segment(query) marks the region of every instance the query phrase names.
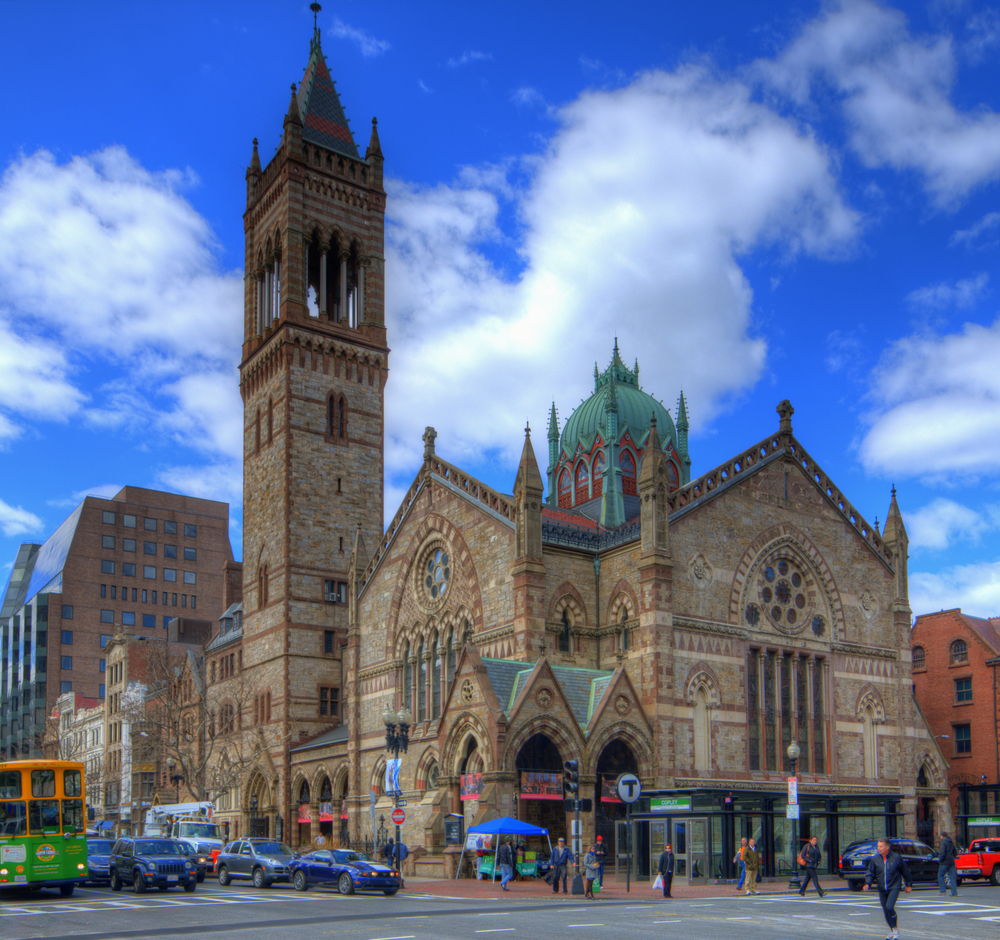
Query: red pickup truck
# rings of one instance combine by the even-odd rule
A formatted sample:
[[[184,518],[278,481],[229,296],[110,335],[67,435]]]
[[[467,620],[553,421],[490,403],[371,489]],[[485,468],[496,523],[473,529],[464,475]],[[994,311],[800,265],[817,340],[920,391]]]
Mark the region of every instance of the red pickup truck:
[[[967,852],[956,856],[957,879],[959,883],[966,879],[988,879],[993,886],[1000,886],[1000,839],[992,838],[973,840]]]

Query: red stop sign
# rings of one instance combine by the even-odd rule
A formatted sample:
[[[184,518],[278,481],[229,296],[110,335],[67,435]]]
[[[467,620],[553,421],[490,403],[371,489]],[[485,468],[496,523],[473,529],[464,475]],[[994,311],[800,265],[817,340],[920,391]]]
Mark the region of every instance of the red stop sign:
[[[392,811],[391,818],[396,825],[401,825],[405,823],[406,815],[405,810],[401,808],[397,808]]]

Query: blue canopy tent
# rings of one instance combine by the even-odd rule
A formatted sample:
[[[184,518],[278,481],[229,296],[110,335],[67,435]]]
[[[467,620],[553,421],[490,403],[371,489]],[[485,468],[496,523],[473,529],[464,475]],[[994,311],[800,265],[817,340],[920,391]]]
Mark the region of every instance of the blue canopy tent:
[[[490,835],[498,838],[503,835],[545,835],[549,844],[550,856],[552,851],[551,841],[548,837],[548,830],[510,817],[501,817],[497,819],[469,827],[466,835]],[[460,873],[465,850],[464,845],[455,879]],[[497,877],[494,864],[493,881]]]

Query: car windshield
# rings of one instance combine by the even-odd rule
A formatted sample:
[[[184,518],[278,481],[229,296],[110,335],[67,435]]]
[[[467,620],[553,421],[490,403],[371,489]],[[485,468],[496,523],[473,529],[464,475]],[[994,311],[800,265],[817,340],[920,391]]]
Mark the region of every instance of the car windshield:
[[[372,860],[369,856],[362,852],[350,851],[339,851],[335,853],[335,859],[338,863],[371,862]]]
[[[277,854],[292,855],[293,853],[290,847],[285,844],[274,841],[275,842],[254,843],[254,850],[259,855],[272,855]]]
[[[182,853],[178,844],[174,842],[166,840],[159,840],[155,841],[140,841],[135,844],[135,855],[139,856],[150,855],[181,855]]]
[[[88,856],[99,856],[110,855],[112,851],[114,843],[110,841],[96,841],[88,840],[87,845],[87,852]]]
[[[217,824],[183,823],[179,825],[179,835],[186,837],[190,837],[212,839],[220,839],[220,828]]]

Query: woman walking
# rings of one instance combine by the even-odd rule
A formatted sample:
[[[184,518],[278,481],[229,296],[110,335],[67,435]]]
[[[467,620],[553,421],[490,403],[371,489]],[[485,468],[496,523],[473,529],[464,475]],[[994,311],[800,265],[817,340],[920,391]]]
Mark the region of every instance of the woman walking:
[[[591,844],[588,851],[584,857],[585,879],[585,898],[596,899],[593,890],[594,883],[598,876],[599,868],[599,862],[595,850],[595,845]]]
[[[744,860],[744,856],[747,848],[748,842],[747,837],[742,837],[740,848],[734,858],[734,863],[738,864],[739,872],[739,877],[736,892],[738,895],[743,887],[744,882],[746,878],[746,868]]]

